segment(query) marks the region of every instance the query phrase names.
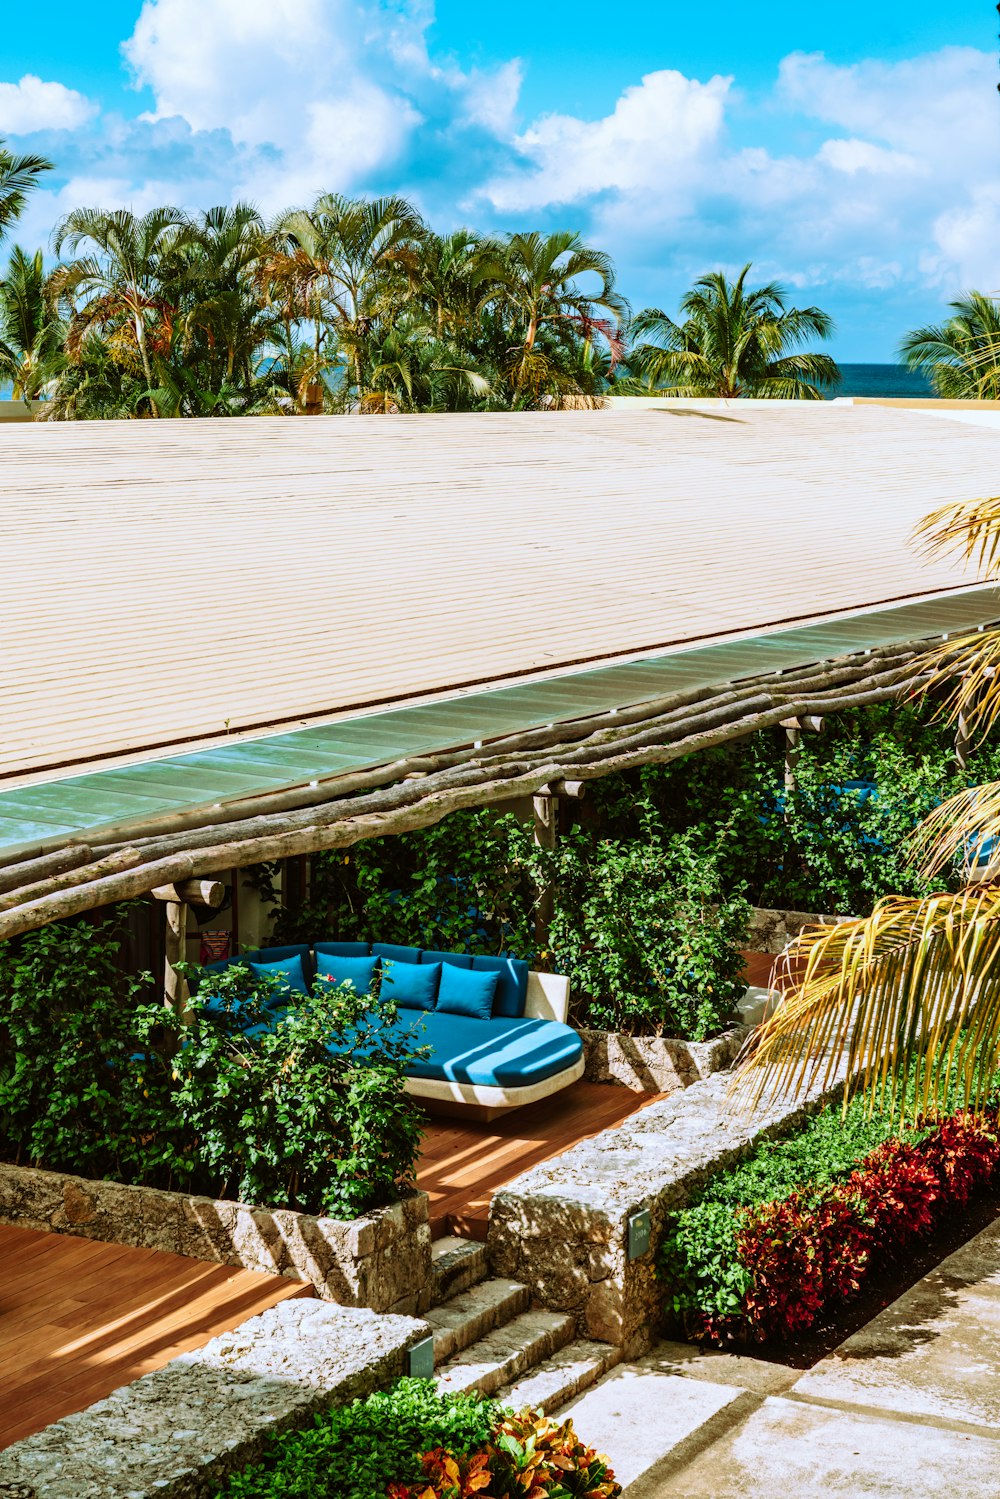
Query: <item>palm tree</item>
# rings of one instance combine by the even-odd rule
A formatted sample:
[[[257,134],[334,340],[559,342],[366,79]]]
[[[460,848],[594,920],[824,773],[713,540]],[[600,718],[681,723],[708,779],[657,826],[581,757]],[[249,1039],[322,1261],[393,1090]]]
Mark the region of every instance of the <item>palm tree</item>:
[[[838,383],[838,367],[829,355],[795,351],[812,338],[830,338],[834,328],[831,318],[818,307],[788,308],[786,289],[773,282],[751,290],[745,286],[751,263],[746,264],[732,282],[721,271],[702,276],[680,302],[681,322],[657,309],[646,309],[633,320],[631,334],[640,340],[629,352],[629,365],[648,385],[665,394],[687,397],[822,399],[822,387]]]
[[[63,327],[52,311],[46,293],[43,257],[40,250],[30,257],[21,247],[14,246],[7,270],[0,282],[0,382],[10,382],[14,399],[37,400],[46,384],[52,377],[60,360]]]
[[[0,243],[23,210],[29,194],[37,186],[38,178],[45,172],[53,169],[53,164],[43,157],[35,155],[15,156],[6,149],[4,141],[0,137]]]
[[[320,196],[310,210],[297,210],[281,216],[274,231],[284,242],[284,250],[269,259],[265,268],[271,291],[282,306],[288,323],[304,317],[313,323],[315,363],[318,372],[331,355],[323,346],[335,339],[349,368],[345,397],[356,404],[364,400],[369,341],[378,320],[399,310],[411,294],[425,227],[417,211],[402,197],[355,200],[329,194]]]
[[[1000,399],[1000,302],[977,291],[973,291],[949,304],[953,315],[943,323],[915,329],[906,336],[900,346],[900,354],[909,368],[921,371],[929,378],[938,396],[951,399]]]
[[[536,232],[510,235],[504,244],[483,255],[475,274],[480,288],[479,312],[494,311],[510,332],[503,365],[514,406],[537,404],[542,396],[555,397],[582,393],[558,353],[575,347],[585,359],[587,349],[596,339],[608,344],[614,362],[621,350],[620,329],[627,312],[627,303],[615,289],[615,270],[609,255],[583,244],[578,234],[564,231],[543,235]],[[596,289],[587,290],[580,282],[597,279]]]
[[[259,267],[275,249],[275,243],[254,206],[240,202],[233,206],[212,208],[190,223],[175,251],[161,266],[161,281],[168,300],[179,308],[177,357],[183,364],[199,366],[198,384],[211,391],[241,392],[242,401],[254,401],[254,368],[259,352],[272,336],[281,319],[261,299],[256,280]]]
[[[957,893],[937,893],[921,898],[890,897],[878,903],[871,916],[804,931],[780,960],[774,980],[783,997],[775,1013],[755,1035],[737,1080],[756,1098],[773,1086],[799,1092],[846,1065],[846,1097],[865,1092],[873,1107],[885,1104],[912,1118],[944,1104],[958,1086],[969,1107],[981,1107],[1000,1068],[1000,865],[992,851],[1000,846],[1000,782],[966,789],[939,805],[911,837],[910,856],[928,878],[951,866],[965,881]],[[1000,629],[949,639],[918,659],[907,692],[926,691],[938,697],[963,739],[989,734],[1000,720]],[[955,502],[927,518],[917,531],[930,552],[959,551],[967,561],[977,560],[988,579],[1000,578],[1000,499]]]
[[[76,209],[57,228],[54,242],[57,255],[66,247],[72,255],[84,245],[92,246],[89,254],[57,267],[50,280],[50,292],[57,305],[62,305],[70,316],[67,353],[78,358],[84,341],[92,331],[107,337],[112,355],[125,365],[140,368],[149,390],[155,386],[153,353],[168,344],[177,307],[167,299],[164,289],[171,260],[191,231],[190,221],[181,209],[163,206],[137,219],[129,210]],[[152,415],[160,414],[152,399],[148,404]]]

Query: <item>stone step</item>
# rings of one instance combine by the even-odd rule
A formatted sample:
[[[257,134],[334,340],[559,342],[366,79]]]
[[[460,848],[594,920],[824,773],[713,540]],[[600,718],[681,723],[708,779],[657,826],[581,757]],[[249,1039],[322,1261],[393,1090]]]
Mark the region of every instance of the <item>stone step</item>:
[[[491,1332],[442,1367],[436,1376],[436,1387],[443,1392],[479,1391],[484,1396],[492,1394],[547,1359],[572,1340],[576,1322],[572,1316],[546,1311],[530,1311],[522,1314],[506,1325]]]
[[[483,1281],[470,1289],[431,1309],[424,1318],[433,1329],[435,1364],[440,1365],[528,1309],[530,1298],[528,1288],[515,1281],[497,1278]]]
[[[575,1340],[557,1351],[552,1357],[539,1365],[524,1378],[500,1391],[496,1398],[503,1404],[517,1411],[527,1408],[543,1411],[550,1416],[561,1406],[594,1384],[621,1360],[621,1350],[609,1344],[585,1340]]]
[[[445,1236],[434,1241],[431,1246],[432,1258],[432,1273],[435,1289],[435,1302],[438,1303],[463,1292],[484,1279],[487,1273],[486,1246],[482,1243],[475,1243],[459,1237]]]

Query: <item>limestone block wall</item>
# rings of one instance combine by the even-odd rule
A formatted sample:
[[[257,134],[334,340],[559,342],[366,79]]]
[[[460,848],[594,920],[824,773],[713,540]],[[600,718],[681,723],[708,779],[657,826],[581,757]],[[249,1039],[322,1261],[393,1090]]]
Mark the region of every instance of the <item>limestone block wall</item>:
[[[0,1163],[0,1223],[164,1251],[312,1283],[320,1297],[343,1305],[415,1314],[429,1307],[431,1292],[431,1236],[426,1193],[415,1193],[398,1203],[347,1222],[282,1210],[268,1210],[241,1203],[84,1178]]]
[[[383,1316],[308,1299],[297,1299],[283,1303],[99,1401],[0,1452],[0,1494],[15,1499],[214,1499],[224,1478],[261,1458],[267,1438],[273,1433],[307,1425],[314,1413],[381,1389],[406,1370],[406,1350],[429,1333],[428,1325],[405,1316]]]
[[[585,1079],[592,1082],[620,1084],[637,1091],[669,1093],[688,1086],[732,1065],[749,1031],[749,1026],[736,1026],[718,1037],[699,1043],[663,1037],[634,1037],[623,1033],[587,1030],[580,1031],[584,1045]]]
[[[741,1158],[761,1138],[787,1133],[836,1090],[818,1091],[804,1102],[778,1097],[751,1115],[740,1111],[728,1093],[729,1077],[719,1073],[642,1110],[621,1125],[573,1147],[563,1155],[526,1172],[495,1194],[490,1213],[487,1247],[492,1272],[524,1282],[543,1306],[575,1315],[581,1335],[621,1346],[632,1356],[648,1344],[659,1321],[664,1290],[656,1278],[656,1255],[668,1218],[708,1176]],[[628,1217],[645,1207],[653,1219],[650,1247],[640,1258],[628,1260]]]

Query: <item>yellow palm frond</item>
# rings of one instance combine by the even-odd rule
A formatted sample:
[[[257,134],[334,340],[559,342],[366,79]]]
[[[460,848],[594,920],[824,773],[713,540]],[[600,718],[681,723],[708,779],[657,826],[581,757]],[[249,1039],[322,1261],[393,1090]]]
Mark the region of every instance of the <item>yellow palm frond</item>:
[[[908,856],[927,878],[951,864],[958,856],[966,866],[975,866],[991,841],[1000,842],[1000,781],[964,789],[937,806],[910,835],[908,841]]]
[[[972,1108],[981,1106],[1000,1062],[1000,885],[985,884],[953,894],[938,894],[921,900],[891,897],[879,903],[870,917],[804,930],[780,958],[774,984],[784,995],[774,1014],[755,1032],[734,1078],[734,1090],[752,1104],[771,1091],[796,1095],[817,1082],[828,1085],[845,1072],[845,1101],[858,1093],[866,1095],[872,1108],[888,1106],[911,1118],[955,1099]]]
[[[926,516],[915,528],[914,535],[925,551],[935,555],[957,552],[965,562],[977,565],[987,579],[996,577],[1000,560],[1000,497],[953,501]]]
[[[941,703],[938,715],[960,724],[967,739],[981,738],[992,730],[1000,717],[1000,630],[992,628],[943,640],[920,656],[918,664],[923,674],[918,690],[939,696]]]

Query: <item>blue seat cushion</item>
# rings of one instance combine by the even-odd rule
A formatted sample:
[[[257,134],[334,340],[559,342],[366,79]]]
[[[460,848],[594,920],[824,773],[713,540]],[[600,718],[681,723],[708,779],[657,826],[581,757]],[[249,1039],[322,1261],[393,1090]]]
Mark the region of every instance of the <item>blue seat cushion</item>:
[[[461,969],[471,969],[473,965],[473,960],[471,956],[465,953],[460,953],[437,951],[424,951],[421,956],[421,961],[427,963],[439,962]]]
[[[348,983],[356,994],[365,995],[370,994],[375,970],[378,961],[375,957],[349,956],[340,956],[328,953],[317,952],[317,978],[330,981],[337,986]]]
[[[582,1038],[568,1026],[556,1021],[508,1018],[481,1020],[435,1011],[416,1014],[412,1011],[401,1011],[393,1024],[393,1030],[405,1036],[414,1048],[428,1047],[428,1056],[412,1059],[406,1071],[415,1078],[510,1088],[532,1086],[571,1068],[582,1055]],[[344,1049],[338,1046],[330,1046],[331,1052]]]
[[[333,941],[331,942],[318,942],[314,944],[314,950],[317,955],[323,953],[343,957],[368,957],[371,952],[370,944],[358,941],[349,941],[341,942]]]
[[[372,955],[394,962],[418,964],[421,960],[421,950],[417,948],[379,943],[374,943],[371,949]]]
[[[440,980],[442,964],[421,964],[383,959],[381,997],[399,1007],[415,1010],[431,1011],[435,1008]]]
[[[497,972],[476,971],[455,966],[442,964],[436,1007],[438,1012],[489,1020],[492,1015],[493,1004],[499,976]]]
[[[527,961],[502,954],[498,956],[475,956],[472,961],[473,971],[497,972],[498,978],[492,1013],[494,1017],[520,1018],[524,1016],[527,993],[529,966]]]

